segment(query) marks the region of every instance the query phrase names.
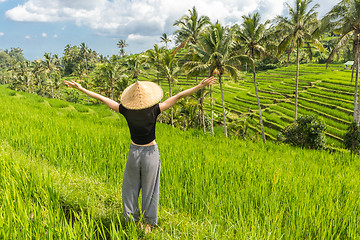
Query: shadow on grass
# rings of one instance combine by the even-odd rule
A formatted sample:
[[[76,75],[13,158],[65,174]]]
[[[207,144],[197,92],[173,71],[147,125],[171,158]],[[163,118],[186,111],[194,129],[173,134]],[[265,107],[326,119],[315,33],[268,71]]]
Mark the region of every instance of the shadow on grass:
[[[141,227],[133,221],[129,222],[125,222],[122,211],[114,211],[108,214],[98,215],[100,214],[95,214],[89,209],[80,206],[75,204],[73,205],[69,204],[65,199],[59,198],[58,202],[64,214],[64,216],[69,225],[76,229],[76,225],[82,225],[90,231],[84,232],[82,237],[86,239],[97,239],[101,240],[116,239],[148,239],[145,234],[143,229],[139,228]]]

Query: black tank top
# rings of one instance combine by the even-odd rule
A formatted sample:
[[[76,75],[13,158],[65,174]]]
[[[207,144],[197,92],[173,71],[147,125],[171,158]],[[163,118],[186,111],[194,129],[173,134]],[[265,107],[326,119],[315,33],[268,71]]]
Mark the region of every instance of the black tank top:
[[[133,110],[125,108],[121,103],[119,107],[119,112],[124,116],[128,124],[131,136],[131,140],[136,144],[143,145],[147,144],[155,140],[155,129],[157,117],[160,113],[159,103],[153,106],[145,109],[137,110]]]

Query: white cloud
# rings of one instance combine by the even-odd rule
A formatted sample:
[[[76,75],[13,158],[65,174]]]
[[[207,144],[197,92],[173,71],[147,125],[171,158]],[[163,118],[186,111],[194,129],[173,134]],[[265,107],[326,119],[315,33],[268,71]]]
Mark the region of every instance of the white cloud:
[[[27,0],[25,3],[7,11],[5,15],[9,18],[16,21],[45,22],[74,21],[78,26],[87,26],[103,34],[125,34],[130,33],[134,34],[157,35],[170,28],[176,19],[187,13],[188,9],[192,8],[194,4],[194,0],[140,0],[136,1],[120,0],[54,0],[50,1],[46,0]],[[258,10],[262,5],[266,16],[271,17],[281,13],[284,0],[225,0],[221,1],[209,0],[198,0],[195,5],[200,15],[208,15],[214,22],[218,19],[224,24],[239,22],[242,15]]]
[[[4,36],[5,35],[4,32],[0,32],[0,36]]]
[[[53,38],[58,38],[58,36],[59,35],[55,34],[54,33]]]
[[[30,35],[26,35],[25,38],[26,39],[31,39],[31,36]]]
[[[72,22],[79,26],[85,26],[91,29],[96,33],[100,35],[110,36],[120,39],[125,39],[129,42],[129,47],[134,43],[138,46],[144,45],[143,48],[152,47],[154,41],[159,42],[160,37],[163,33],[172,34],[176,28],[172,26],[175,20],[186,14],[195,5],[200,16],[203,15],[209,16],[212,22],[218,20],[224,25],[237,23],[241,23],[243,15],[258,11],[261,15],[262,21],[273,18],[286,12],[284,3],[288,2],[292,4],[295,0],[223,0],[221,1],[215,0],[131,0],[52,0],[25,0],[25,2],[9,10],[5,14],[6,17],[15,21],[34,22]],[[315,0],[314,3],[320,3],[321,7],[317,10],[326,9],[327,12],[334,4],[337,0]]]
[[[42,33],[42,37],[46,38],[47,36],[47,34],[46,33]]]
[[[0,0],[0,3],[8,1],[6,0]]]

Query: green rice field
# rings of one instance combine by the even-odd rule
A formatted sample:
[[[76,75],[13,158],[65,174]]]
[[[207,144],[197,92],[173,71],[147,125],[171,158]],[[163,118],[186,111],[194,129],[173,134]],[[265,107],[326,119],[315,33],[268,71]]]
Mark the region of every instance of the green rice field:
[[[208,136],[197,130],[182,131],[163,124],[157,124],[157,141],[160,150],[162,163],[159,220],[159,224],[150,235],[145,236],[142,230],[131,224],[126,226],[123,219],[121,196],[122,177],[126,161],[130,135],[125,120],[118,114],[101,105],[79,105],[10,90],[4,86],[0,86],[0,234],[0,239],[360,239],[360,202],[360,159],[345,151],[329,152],[299,149],[269,141],[265,145],[260,142],[244,141],[238,139]],[[327,72],[327,79],[317,73],[308,73],[313,67],[309,65],[301,74],[300,113],[314,112],[332,116],[327,122],[329,134],[338,136],[346,130],[347,114],[341,115],[342,109],[351,110],[333,103],[334,99],[348,100],[335,93],[339,91],[347,92],[351,85],[346,79],[347,73],[337,66]],[[293,103],[291,98],[293,81],[286,74],[294,69],[290,67],[261,74],[260,89],[270,100],[275,88],[285,95],[274,95],[274,99],[280,100],[278,105],[264,100],[264,117],[268,123],[266,129],[275,133],[274,126],[281,126],[292,121]],[[226,88],[235,89],[227,98],[253,101],[252,87],[249,78],[239,85],[228,82]],[[310,98],[311,93],[319,94],[319,89],[326,89],[329,94],[327,98]],[[237,110],[250,109],[256,115],[256,107],[244,101]],[[330,107],[316,108],[307,103],[309,98],[315,106],[323,102]],[[277,76],[281,81],[267,79],[268,75]],[[257,128],[256,118],[252,124]],[[344,80],[338,80],[344,73]],[[338,140],[333,137],[335,146]],[[244,90],[235,91],[237,87]],[[331,115],[334,109],[337,114]]]
[[[338,149],[343,148],[343,137],[348,126],[353,121],[354,103],[354,79],[351,83],[351,70],[347,69],[341,64],[330,64],[328,68],[323,64],[300,64],[298,116],[306,114],[314,114],[320,116],[327,126],[326,135],[329,148]],[[295,99],[295,85],[296,65],[289,65],[289,66],[256,73],[260,100],[267,139],[272,140],[276,140],[278,132],[290,123],[294,121]],[[224,92],[225,94],[225,106],[227,111],[231,113],[231,118],[235,119],[242,116],[249,116],[248,122],[250,133],[255,134],[260,132],[259,116],[252,75],[251,73],[243,75],[242,79],[235,83],[225,76]],[[214,89],[215,93],[215,110],[218,114],[222,114],[220,89],[217,85]],[[186,77],[179,77],[178,82],[178,86],[187,86],[195,83],[195,79],[186,80]],[[207,112],[210,112],[209,98],[206,106]],[[144,80],[155,79],[151,76],[143,79]],[[163,87],[167,91],[165,83]]]

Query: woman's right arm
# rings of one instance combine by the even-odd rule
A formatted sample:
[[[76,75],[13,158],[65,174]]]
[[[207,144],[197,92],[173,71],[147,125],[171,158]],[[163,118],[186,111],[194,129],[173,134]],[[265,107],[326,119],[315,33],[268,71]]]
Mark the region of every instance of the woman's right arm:
[[[100,101],[101,101],[114,111],[119,112],[119,106],[120,104],[113,100],[96,93],[95,93],[84,88],[78,83],[74,81],[68,82],[70,81],[64,81],[65,84],[69,87],[71,87],[77,89],[91,97]]]
[[[190,95],[194,93],[200,89],[215,83],[216,79],[213,75],[212,77],[208,78],[204,78],[200,83],[192,88],[185,90],[169,98],[163,102],[159,103],[160,111],[162,112],[168,109],[172,106],[178,101],[182,98]]]

